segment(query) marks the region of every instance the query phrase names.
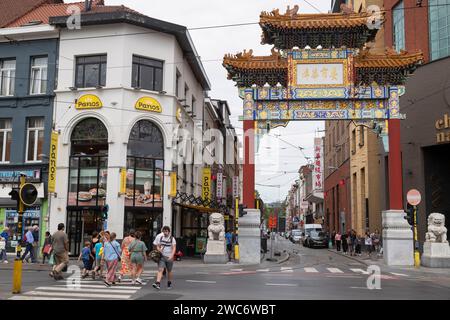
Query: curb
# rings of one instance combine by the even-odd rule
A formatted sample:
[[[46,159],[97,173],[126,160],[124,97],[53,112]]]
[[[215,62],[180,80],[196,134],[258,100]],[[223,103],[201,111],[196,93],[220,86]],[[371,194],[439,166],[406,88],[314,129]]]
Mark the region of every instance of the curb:
[[[368,261],[361,260],[352,256],[348,256],[343,254],[341,254],[331,249],[326,249],[330,252],[335,253],[335,254],[340,256],[345,257],[354,261],[356,261],[363,264],[368,265],[366,266],[373,265],[375,261],[371,261],[371,263]]]
[[[277,261],[277,264],[280,264],[285,262],[289,260],[291,255],[289,254],[291,253],[287,253],[287,257],[284,259]]]

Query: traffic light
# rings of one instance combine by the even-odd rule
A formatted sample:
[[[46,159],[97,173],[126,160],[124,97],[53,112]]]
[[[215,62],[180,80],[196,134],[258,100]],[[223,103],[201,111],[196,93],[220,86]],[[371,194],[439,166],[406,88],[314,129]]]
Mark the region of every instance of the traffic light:
[[[19,207],[20,200],[19,193],[19,188],[12,188],[12,189],[9,193],[9,194],[11,198],[11,200],[16,201],[17,203],[17,207]]]
[[[246,214],[248,214],[243,210],[247,207],[242,204],[239,204],[239,217],[242,217]]]
[[[102,212],[102,220],[107,220],[108,218],[109,205],[107,203],[104,207],[103,205]]]
[[[20,188],[20,190],[19,194],[20,200],[25,206],[30,206],[34,205],[37,199],[38,193],[36,188],[33,184],[27,183]]]
[[[403,217],[408,221],[408,222],[412,227],[414,223],[414,209],[413,207],[409,207],[404,211],[406,212],[406,216]]]

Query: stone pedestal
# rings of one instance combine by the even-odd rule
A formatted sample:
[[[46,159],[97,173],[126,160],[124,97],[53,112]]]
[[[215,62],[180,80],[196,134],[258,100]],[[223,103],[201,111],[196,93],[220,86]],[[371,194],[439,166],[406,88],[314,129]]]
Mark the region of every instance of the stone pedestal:
[[[238,238],[239,246],[239,257],[240,255],[239,264],[260,264],[261,254],[260,214],[260,210],[256,209],[244,209],[248,213],[238,220],[239,232]]]
[[[384,262],[390,266],[414,266],[414,261],[413,234],[412,228],[404,217],[407,214],[401,210],[390,210],[382,212],[383,233],[382,234]]]
[[[450,268],[450,247],[448,243],[437,243],[428,241],[424,243],[423,254],[421,260],[421,264],[426,267],[437,268]]]
[[[226,251],[225,241],[219,240],[212,240],[208,239],[206,252],[204,256],[204,263],[211,264],[226,264],[228,261],[228,255]]]

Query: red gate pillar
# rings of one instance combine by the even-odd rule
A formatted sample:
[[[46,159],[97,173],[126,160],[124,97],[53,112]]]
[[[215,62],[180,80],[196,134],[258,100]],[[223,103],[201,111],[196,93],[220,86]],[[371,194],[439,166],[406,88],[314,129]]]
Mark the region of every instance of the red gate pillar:
[[[388,121],[389,143],[389,198],[390,210],[403,210],[403,191],[401,150],[400,133],[400,119],[392,119]]]
[[[250,209],[255,209],[255,179],[254,148],[254,120],[244,120],[244,153],[243,176],[243,205]]]

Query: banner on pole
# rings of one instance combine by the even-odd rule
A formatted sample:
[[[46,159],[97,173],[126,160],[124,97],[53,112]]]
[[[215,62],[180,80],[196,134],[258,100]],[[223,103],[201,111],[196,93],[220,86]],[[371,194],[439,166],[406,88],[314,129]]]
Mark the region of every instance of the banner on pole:
[[[56,173],[57,151],[59,134],[56,132],[52,132],[51,135],[50,155],[49,160],[49,169],[48,188],[48,192],[51,193],[55,192],[56,178]]]

